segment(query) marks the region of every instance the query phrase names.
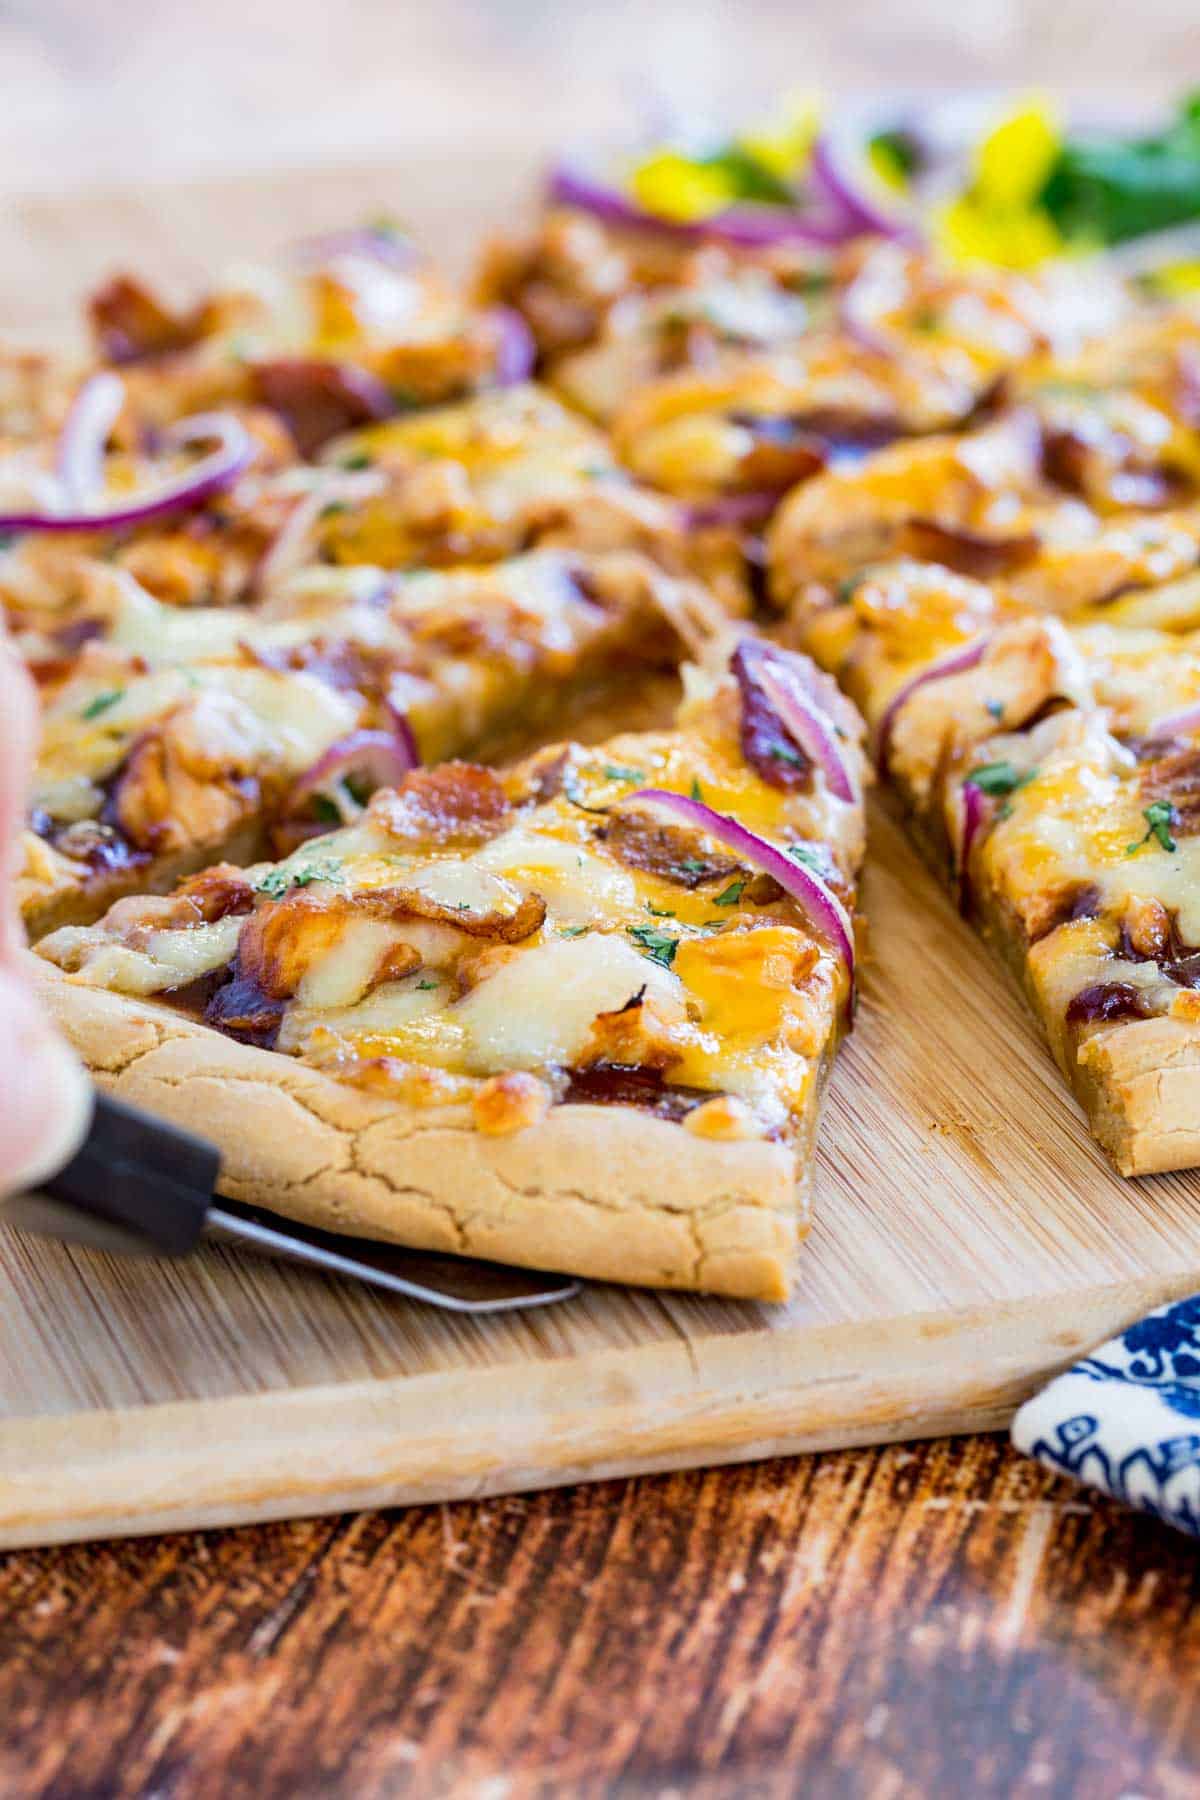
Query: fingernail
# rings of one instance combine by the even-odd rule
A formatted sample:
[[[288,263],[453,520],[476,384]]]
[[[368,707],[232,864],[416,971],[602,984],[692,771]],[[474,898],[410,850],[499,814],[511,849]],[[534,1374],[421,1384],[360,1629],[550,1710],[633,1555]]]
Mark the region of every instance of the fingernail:
[[[93,1105],[92,1087],[79,1061],[54,1028],[29,984],[18,973],[0,968],[0,1192],[28,1190],[58,1171],[76,1152],[87,1133]]]

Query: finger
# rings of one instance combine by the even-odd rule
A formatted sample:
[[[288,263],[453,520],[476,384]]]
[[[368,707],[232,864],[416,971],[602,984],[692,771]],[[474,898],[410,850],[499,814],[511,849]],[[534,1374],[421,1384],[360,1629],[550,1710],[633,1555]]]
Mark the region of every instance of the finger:
[[[74,1154],[85,1136],[92,1109],[92,1090],[80,1064],[54,1028],[19,965],[0,965],[0,1193],[25,1190],[58,1170]]]

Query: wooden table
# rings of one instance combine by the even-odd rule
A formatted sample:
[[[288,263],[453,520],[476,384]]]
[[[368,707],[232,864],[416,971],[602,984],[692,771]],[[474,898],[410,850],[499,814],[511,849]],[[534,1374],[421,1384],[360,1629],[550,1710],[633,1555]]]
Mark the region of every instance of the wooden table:
[[[452,1794],[498,1800],[533,1794],[895,1796],[1179,1798],[1200,1784],[1200,1730],[1194,1698],[1200,1655],[1200,1559],[1187,1540],[1054,1481],[989,1437],[568,1489],[544,1495],[0,1558],[0,1791],[9,1799],[294,1800]]]
[[[464,1793],[491,1800],[526,1794],[897,1796],[1184,1796],[1200,1786],[1200,1734],[1193,1699],[1200,1658],[1200,1560],[1185,1539],[1068,1488],[987,1438],[825,1456],[405,1512],[0,1557],[0,1794],[7,1800],[222,1800]],[[454,170],[464,132],[552,137],[566,124],[612,124],[647,41],[680,90],[778,81],[785,66],[827,81],[876,79],[863,41],[892,81],[1022,77],[1179,86],[1195,40],[1190,6],[1150,0],[1133,35],[1090,31],[1081,0],[1042,10],[1013,0],[954,8],[928,0],[891,17],[865,5],[742,8],[738,55],[721,50],[719,6],[622,7],[592,23],[520,0],[497,31],[488,8],[457,0],[435,15],[354,0],[339,10],[275,0],[249,11],[215,0],[202,22],[178,1],[108,10],[51,0],[0,21],[6,178],[41,194],[5,212],[0,317],[30,328],[60,321],[80,282],[138,246],[171,274],[193,277],[212,254],[248,253],[302,226],[396,197],[345,160],[432,139],[447,147],[405,191],[404,208],[420,225],[463,179],[494,215],[515,188],[515,164],[489,157]],[[214,169],[213,181],[169,202],[156,189],[88,216],[52,194],[75,179],[153,178],[191,161]],[[260,181],[258,213],[239,212],[243,241],[228,242],[228,170],[301,152],[341,164],[303,187]],[[530,109],[531,56],[547,77]]]

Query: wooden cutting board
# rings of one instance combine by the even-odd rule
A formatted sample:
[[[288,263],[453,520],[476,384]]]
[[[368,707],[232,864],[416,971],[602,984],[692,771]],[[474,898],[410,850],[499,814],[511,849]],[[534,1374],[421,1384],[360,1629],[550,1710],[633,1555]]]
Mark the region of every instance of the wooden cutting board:
[[[494,1493],[615,1474],[996,1427],[1043,1377],[1151,1306],[1200,1287],[1200,1173],[1123,1183],[1099,1156],[1019,1002],[879,808],[864,896],[870,931],[860,1022],[831,1083],[816,1186],[815,1220],[795,1301],[783,1308],[594,1287],[563,1307],[487,1320],[459,1319],[215,1249],[187,1264],[117,1261],[12,1235],[0,1238],[0,1546],[8,1547]],[[259,221],[272,220],[266,241],[401,201],[414,179],[379,170],[284,177],[127,197],[66,198],[13,206],[0,229],[0,319],[30,324],[31,243],[45,294],[69,295],[121,254],[178,270],[247,248]],[[453,192],[443,158],[436,177]]]

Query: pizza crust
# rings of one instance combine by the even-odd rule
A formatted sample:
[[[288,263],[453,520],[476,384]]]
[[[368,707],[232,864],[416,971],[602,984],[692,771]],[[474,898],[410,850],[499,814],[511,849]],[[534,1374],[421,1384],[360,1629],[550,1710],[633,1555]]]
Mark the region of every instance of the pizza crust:
[[[463,1106],[417,1107],[365,1092],[291,1058],[239,1043],[164,1006],[85,986],[32,958],[36,978],[56,1020],[103,1088],[216,1142],[223,1154],[222,1192],[323,1229],[600,1279],[777,1301],[788,1298],[798,1238],[807,1225],[807,1183],[797,1186],[797,1151],[761,1140],[719,1143],[630,1107],[567,1105],[552,1108],[540,1123],[502,1137],[480,1134]],[[811,1143],[802,1147],[798,1166],[806,1171]],[[808,1135],[815,1134],[815,1096]]]
[[[1095,1032],[1081,1045],[1071,1078],[1097,1138],[1122,1175],[1137,1177],[1200,1165],[1200,1023],[1164,1017],[1132,1021]]]

